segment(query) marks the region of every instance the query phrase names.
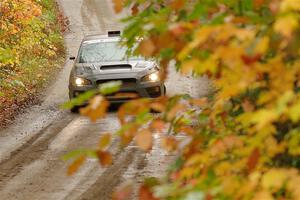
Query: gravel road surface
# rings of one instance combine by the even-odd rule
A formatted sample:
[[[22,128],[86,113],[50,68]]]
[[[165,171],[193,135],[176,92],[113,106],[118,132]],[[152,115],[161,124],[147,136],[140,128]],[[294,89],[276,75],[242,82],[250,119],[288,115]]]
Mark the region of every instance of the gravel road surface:
[[[114,157],[114,164],[107,168],[100,168],[97,160],[89,160],[74,176],[68,177],[66,173],[68,163],[61,160],[62,156],[71,150],[88,147],[92,148],[96,146],[98,138],[105,132],[112,132],[120,127],[115,112],[110,112],[106,118],[95,123],[91,123],[88,119],[59,109],[60,104],[68,100],[68,78],[73,62],[68,60],[54,83],[44,93],[41,104],[27,109],[25,113],[18,116],[14,123],[6,129],[0,130],[0,199],[7,200],[89,200],[98,199],[103,200],[110,199],[112,191],[125,181],[132,180],[139,182],[146,176],[161,177],[174,156],[165,154],[159,147],[159,136],[155,140],[155,145],[151,153],[145,154],[132,145],[124,150],[119,150],[117,139],[113,140],[111,149]],[[118,21],[123,16],[129,14],[125,12],[118,16],[113,13],[111,0],[58,0],[59,5],[70,21],[70,31],[64,35],[68,56],[76,55],[80,42],[85,35],[100,33],[104,33],[108,30],[121,30],[122,26]],[[208,82],[205,78],[194,80],[188,77],[181,77],[171,70],[166,86],[169,95],[180,93],[188,93],[194,96],[204,96],[207,92]],[[136,194],[131,198],[136,200]]]

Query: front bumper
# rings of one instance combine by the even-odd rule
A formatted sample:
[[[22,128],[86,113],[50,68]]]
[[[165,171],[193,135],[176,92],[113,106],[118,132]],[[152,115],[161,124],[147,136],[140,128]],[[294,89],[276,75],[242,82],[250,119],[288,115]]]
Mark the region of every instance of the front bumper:
[[[164,84],[161,82],[147,82],[143,83],[135,83],[128,86],[122,86],[118,93],[127,93],[136,94],[137,98],[143,97],[148,98],[157,98],[157,97],[165,95],[166,91]],[[69,95],[70,99],[74,98],[80,94],[93,89],[97,89],[98,85],[92,86],[94,85],[84,86],[77,86],[70,84],[69,87]],[[122,103],[135,98],[123,96],[121,97],[116,97],[112,95],[107,96],[107,99],[112,103]]]

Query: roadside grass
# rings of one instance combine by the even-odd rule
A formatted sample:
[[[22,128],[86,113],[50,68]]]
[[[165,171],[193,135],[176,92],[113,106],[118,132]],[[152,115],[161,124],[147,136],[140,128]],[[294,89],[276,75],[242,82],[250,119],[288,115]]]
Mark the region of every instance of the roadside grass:
[[[63,64],[65,60],[65,53],[63,35],[63,30],[65,30],[65,24],[62,24],[63,20],[55,0],[41,0],[37,2],[42,6],[42,15],[37,18],[30,27],[34,29],[36,24],[38,25],[37,29],[42,27],[42,33],[38,32],[37,34],[43,34],[43,39],[40,43],[41,46],[46,46],[45,50],[41,54],[41,51],[35,51],[35,48],[22,52],[19,59],[19,62],[8,68],[1,68],[0,73],[0,127],[7,125],[22,109],[37,102],[40,91],[47,86],[47,85],[56,74]],[[25,46],[27,41],[30,41],[30,34],[23,39]],[[36,49],[40,48],[38,45]]]

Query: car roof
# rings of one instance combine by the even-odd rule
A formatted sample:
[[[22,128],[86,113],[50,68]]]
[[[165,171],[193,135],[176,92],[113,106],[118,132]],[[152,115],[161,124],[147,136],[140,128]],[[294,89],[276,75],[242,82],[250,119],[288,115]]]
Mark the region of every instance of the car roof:
[[[121,37],[118,35],[111,35],[113,36],[106,34],[94,34],[96,35],[91,35],[85,36],[82,42],[84,43],[95,42],[115,42],[120,41]]]

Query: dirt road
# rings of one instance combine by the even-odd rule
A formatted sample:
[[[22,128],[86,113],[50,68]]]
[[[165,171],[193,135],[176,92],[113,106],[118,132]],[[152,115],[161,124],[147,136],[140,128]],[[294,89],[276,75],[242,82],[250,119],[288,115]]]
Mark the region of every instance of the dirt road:
[[[109,199],[113,190],[124,181],[131,180],[139,182],[146,176],[161,176],[173,157],[164,153],[159,147],[159,136],[155,140],[155,147],[149,154],[144,154],[133,145],[129,146],[125,151],[120,151],[117,144],[117,139],[114,139],[111,149],[114,157],[114,164],[108,168],[100,168],[96,160],[88,160],[88,164],[84,165],[77,174],[71,177],[66,176],[67,163],[61,160],[61,156],[70,151],[75,149],[87,147],[91,148],[96,146],[97,140],[103,132],[112,132],[119,127],[115,112],[110,112],[105,119],[92,123],[85,118],[59,109],[60,105],[67,100],[68,89],[67,88],[68,78],[72,65],[72,61],[66,61],[65,66],[54,84],[45,91],[41,104],[34,106],[18,117],[13,125],[0,131],[0,199],[7,200],[51,200],[60,200],[99,199],[104,200]],[[99,33],[104,33],[108,30],[122,30],[122,25],[117,21],[120,17],[126,15],[126,12],[117,17],[113,12],[110,0],[58,0],[59,4],[70,21],[70,31],[65,36],[68,56],[76,55],[80,42],[85,35]],[[186,77],[180,77],[172,71],[166,84],[168,94],[189,93],[195,96],[204,95],[207,91],[207,79],[196,80]]]

